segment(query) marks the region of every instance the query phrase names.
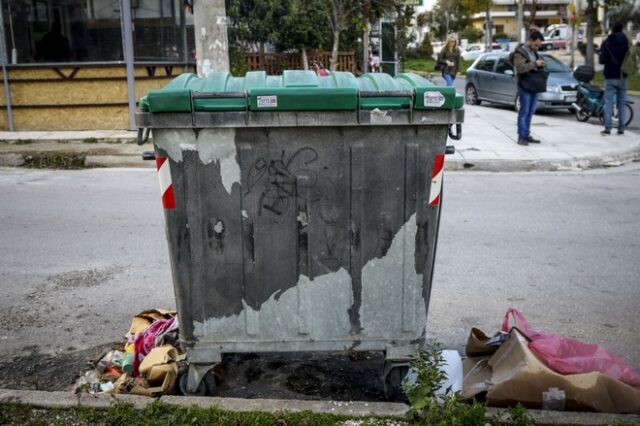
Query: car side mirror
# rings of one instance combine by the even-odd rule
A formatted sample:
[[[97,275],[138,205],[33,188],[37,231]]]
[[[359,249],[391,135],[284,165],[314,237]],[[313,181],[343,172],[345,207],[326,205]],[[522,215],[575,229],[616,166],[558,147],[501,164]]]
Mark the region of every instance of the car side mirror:
[[[512,70],[508,70],[510,69],[504,71],[505,76],[506,75],[514,76],[514,71]]]

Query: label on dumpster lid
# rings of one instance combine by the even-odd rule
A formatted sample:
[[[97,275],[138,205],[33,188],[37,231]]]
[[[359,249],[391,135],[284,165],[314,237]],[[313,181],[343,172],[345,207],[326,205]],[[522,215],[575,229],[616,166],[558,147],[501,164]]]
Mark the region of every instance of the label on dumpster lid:
[[[257,96],[257,106],[260,108],[266,107],[269,108],[274,108],[278,106],[277,100],[277,96],[272,95],[270,96]]]
[[[446,98],[442,93],[438,92],[424,92],[424,107],[440,107],[445,104]]]

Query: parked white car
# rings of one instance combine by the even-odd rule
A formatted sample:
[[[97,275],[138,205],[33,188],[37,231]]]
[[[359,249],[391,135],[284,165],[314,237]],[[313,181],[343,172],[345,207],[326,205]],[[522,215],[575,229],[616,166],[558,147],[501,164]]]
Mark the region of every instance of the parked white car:
[[[474,43],[475,44],[470,44],[462,51],[461,56],[463,60],[468,61],[473,61],[486,52],[484,44]],[[493,43],[491,49],[493,51],[501,51],[502,47],[497,43]]]

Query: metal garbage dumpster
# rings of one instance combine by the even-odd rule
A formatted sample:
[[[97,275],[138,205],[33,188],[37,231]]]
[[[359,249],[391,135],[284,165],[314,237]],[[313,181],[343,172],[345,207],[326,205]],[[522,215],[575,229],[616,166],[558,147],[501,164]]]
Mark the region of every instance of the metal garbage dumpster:
[[[195,392],[204,374],[226,353],[288,351],[382,350],[386,352],[385,386],[398,388],[402,376],[393,367],[405,366],[409,357],[424,341],[441,205],[442,176],[447,135],[460,138],[460,125],[464,119],[463,98],[451,87],[440,87],[415,74],[366,74],[358,78],[349,73],[333,72],[325,78],[308,71],[286,71],[280,76],[268,76],[263,72],[248,72],[244,78],[220,72],[201,79],[192,74],[182,74],[161,90],[150,91],[142,100],[136,117],[140,144],[145,141],[151,128],[162,197],[181,337],[190,365],[188,377],[182,383],[188,392]]]

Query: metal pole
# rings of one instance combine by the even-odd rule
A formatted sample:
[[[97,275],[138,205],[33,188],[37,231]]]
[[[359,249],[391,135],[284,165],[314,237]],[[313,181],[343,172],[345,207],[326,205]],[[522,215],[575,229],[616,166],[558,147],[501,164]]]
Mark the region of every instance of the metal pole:
[[[184,64],[184,68],[183,72],[188,72],[188,65],[187,67],[189,57],[188,46],[188,42],[186,24],[186,14],[184,6],[180,5],[180,23],[182,39],[182,56]]]
[[[123,53],[126,64],[127,84],[128,101],[129,109],[129,130],[135,130],[135,114],[136,106],[134,65],[133,48],[132,27],[131,0],[121,0],[121,17],[123,38]]]
[[[11,94],[6,66],[8,60],[7,56],[3,12],[3,8],[0,2],[0,59],[2,63],[3,83],[4,93],[7,112],[7,118],[8,128],[10,132],[14,132],[14,126],[12,110]]]

